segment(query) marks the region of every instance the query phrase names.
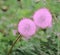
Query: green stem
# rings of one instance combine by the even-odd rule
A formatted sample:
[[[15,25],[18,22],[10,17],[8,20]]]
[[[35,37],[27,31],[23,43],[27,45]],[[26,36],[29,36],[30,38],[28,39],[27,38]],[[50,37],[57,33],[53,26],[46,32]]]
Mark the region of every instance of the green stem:
[[[13,43],[10,49],[9,50],[8,54],[6,55],[10,55],[11,52],[14,46],[19,39],[21,39],[20,34]]]

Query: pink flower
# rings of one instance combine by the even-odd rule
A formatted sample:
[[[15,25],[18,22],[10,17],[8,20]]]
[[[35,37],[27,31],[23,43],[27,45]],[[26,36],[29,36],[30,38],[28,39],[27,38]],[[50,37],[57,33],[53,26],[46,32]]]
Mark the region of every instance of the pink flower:
[[[44,29],[48,27],[51,27],[52,25],[52,16],[50,12],[47,8],[42,8],[38,10],[34,13],[33,18],[36,25],[41,28]]]
[[[22,35],[27,39],[28,39],[33,35],[34,35],[36,31],[36,27],[33,21],[27,18],[25,18],[21,20],[18,25],[18,32]]]
[[[17,30],[12,30],[13,35],[16,36],[17,32]]]

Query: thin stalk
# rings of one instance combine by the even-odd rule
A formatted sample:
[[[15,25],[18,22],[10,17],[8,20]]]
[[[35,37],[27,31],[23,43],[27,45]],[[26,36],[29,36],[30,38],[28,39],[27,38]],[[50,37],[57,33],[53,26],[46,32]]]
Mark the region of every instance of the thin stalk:
[[[11,55],[10,54],[14,46],[19,39],[21,39],[20,35],[21,36],[20,34],[13,43],[10,49],[9,50],[7,55]]]

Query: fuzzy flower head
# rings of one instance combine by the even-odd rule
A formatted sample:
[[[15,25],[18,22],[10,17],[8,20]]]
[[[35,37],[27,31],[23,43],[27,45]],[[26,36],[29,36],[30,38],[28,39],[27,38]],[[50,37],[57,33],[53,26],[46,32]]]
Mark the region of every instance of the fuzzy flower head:
[[[34,35],[36,31],[36,27],[33,21],[27,18],[25,18],[21,20],[18,25],[18,32],[22,35],[27,39],[28,39],[33,35]]]
[[[42,8],[38,10],[34,13],[33,18],[36,25],[41,28],[44,29],[48,27],[51,27],[52,25],[52,16],[48,9],[46,8]]]

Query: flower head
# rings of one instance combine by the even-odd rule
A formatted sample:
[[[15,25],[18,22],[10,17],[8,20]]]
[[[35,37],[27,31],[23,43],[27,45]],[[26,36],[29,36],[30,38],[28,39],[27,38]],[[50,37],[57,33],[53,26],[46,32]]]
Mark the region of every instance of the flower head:
[[[28,39],[33,35],[34,35],[36,31],[36,27],[33,21],[29,19],[25,18],[19,22],[18,27],[18,32],[22,35],[27,39]]]
[[[47,8],[42,8],[38,10],[34,13],[33,18],[36,25],[41,28],[44,29],[48,27],[51,27],[52,25],[52,16],[50,12]]]

